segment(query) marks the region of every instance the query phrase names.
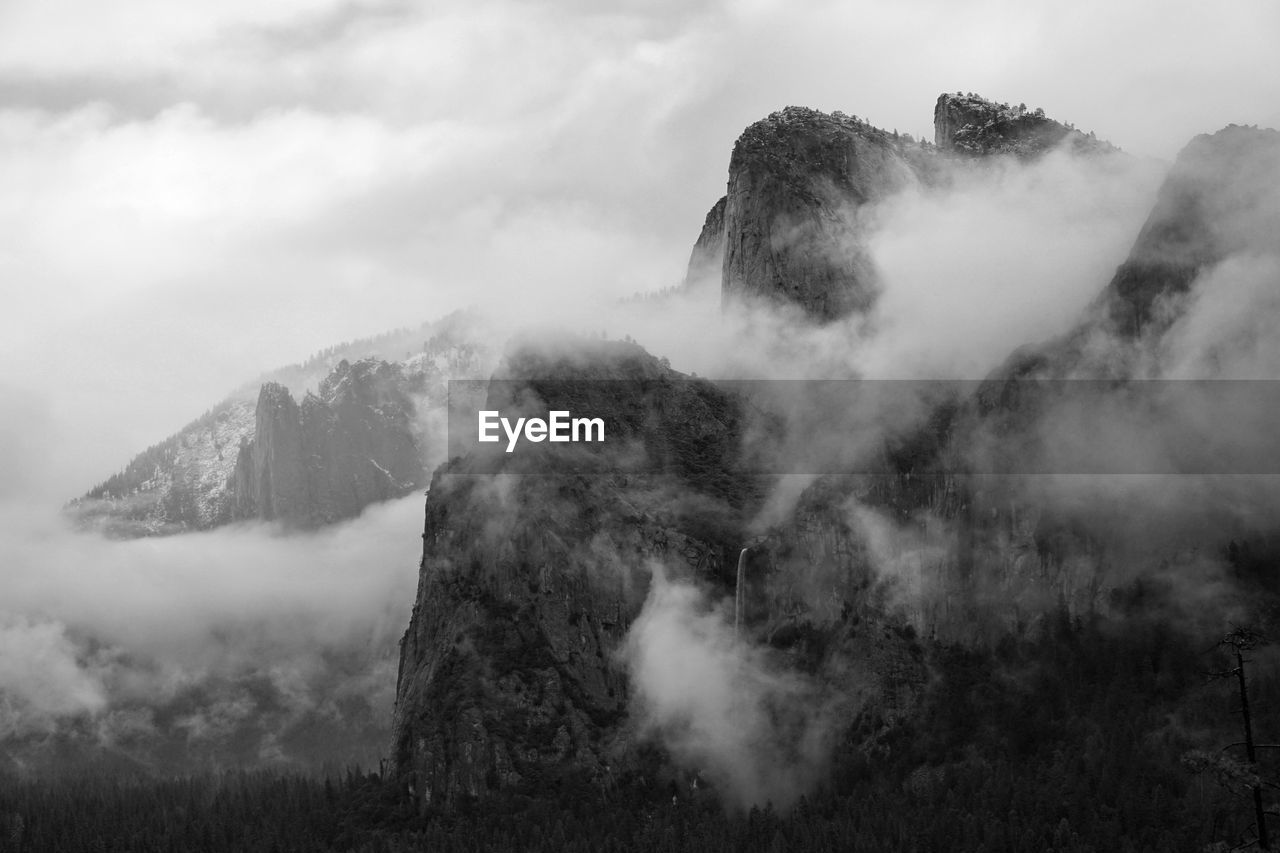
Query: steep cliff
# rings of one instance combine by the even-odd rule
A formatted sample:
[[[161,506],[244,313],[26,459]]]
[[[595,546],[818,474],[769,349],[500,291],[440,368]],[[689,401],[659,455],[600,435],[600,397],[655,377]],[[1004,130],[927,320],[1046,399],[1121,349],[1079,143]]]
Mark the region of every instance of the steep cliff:
[[[460,311],[422,326],[330,347],[305,362],[271,371],[264,381],[243,388],[176,433],[139,454],[119,472],[66,506],[77,523],[120,537],[163,535],[213,528],[243,518],[282,518],[313,525],[351,516],[368,503],[405,493],[405,483],[426,481],[424,472],[444,442],[424,432],[432,421],[431,409],[443,410],[448,378],[473,378],[491,369],[493,359],[480,317]],[[421,461],[411,464],[403,425],[406,420]],[[369,367],[385,361],[400,372],[384,367]]]
[[[810,674],[822,684],[849,677],[859,683],[859,703],[874,703],[879,726],[899,719],[912,708],[927,677],[921,650],[903,621],[886,613],[886,587],[874,582],[865,549],[834,492],[771,530],[749,529],[773,485],[773,478],[743,467],[738,459],[744,436],[763,415],[738,385],[722,387],[676,373],[635,345],[581,341],[518,349],[501,368],[486,407],[503,408],[518,400],[601,415],[617,436],[616,451],[570,472],[539,454],[514,457],[496,473],[464,455],[436,471],[428,494],[420,582],[411,622],[402,642],[392,761],[419,803],[438,804],[511,786],[534,792],[561,778],[588,779],[603,787],[635,765],[641,737],[622,646],[645,601],[655,569],[728,597],[740,579],[743,634],[789,669]],[[743,547],[750,547],[739,576],[735,574]]]
[[[1148,480],[1145,492],[1126,465],[1195,458],[1185,442],[1211,444],[1231,410],[1244,417],[1262,404],[1257,393],[1228,383],[1211,384],[1218,392],[1142,381],[1165,379],[1169,334],[1192,308],[1216,313],[1224,307],[1192,302],[1203,277],[1227,263],[1264,265],[1280,256],[1280,206],[1273,189],[1280,184],[1280,132],[1235,126],[1194,138],[1177,157],[1128,256],[1073,330],[1059,339],[1018,350],[947,418],[930,418],[909,443],[926,452],[907,461],[916,493],[888,479],[859,499],[870,507],[892,508],[900,522],[926,517],[949,523],[951,540],[925,576],[923,628],[947,637],[998,636],[1057,606],[1075,615],[1099,613],[1136,577],[1178,576],[1206,554],[1225,554],[1231,540],[1269,542],[1272,523],[1245,510],[1248,500],[1214,502],[1193,497],[1207,487],[1196,477]],[[1039,460],[1037,470],[1052,477],[981,476],[995,460]],[[1218,355],[1257,341],[1232,341],[1225,325],[1207,345]],[[943,504],[918,492],[922,485],[941,483],[958,500]],[[1082,458],[1094,460],[1090,476],[1068,466]],[[953,476],[918,476],[936,467],[951,468]],[[1230,478],[1210,478],[1220,490],[1231,494]],[[1084,419],[1066,428],[1057,421],[1064,416]],[[1220,379],[1211,369],[1203,378]]]
[[[255,438],[241,444],[234,473],[232,490],[235,496],[235,517],[240,518],[256,518],[298,521],[309,515],[307,474],[303,448],[299,408],[286,388],[275,383],[262,385],[255,416]]]
[[[1234,255],[1274,255],[1280,251],[1280,206],[1275,197],[1275,182],[1280,176],[1280,132],[1233,125],[1217,132],[1196,137],[1181,151],[1160,190],[1155,205],[1126,260],[1118,270],[1100,299],[1106,320],[1117,333],[1136,338],[1156,319],[1156,331],[1163,331],[1176,313],[1178,298],[1187,292],[1198,275]]]
[[[869,309],[879,290],[876,272],[866,250],[866,209],[911,185],[945,183],[958,155],[975,158],[1005,154],[1031,159],[1062,145],[1086,155],[1118,150],[1113,146],[1034,111],[991,102],[976,95],[940,95],[934,113],[936,147],[879,129],[855,117],[791,106],[749,126],[737,140],[730,159],[728,185],[721,218],[719,203],[709,214],[691,256],[689,282],[709,270],[720,256],[723,301],[758,300],[799,306],[810,319],[823,322]]]
[[[415,389],[398,366],[370,359],[351,364],[343,360],[321,384],[317,395],[308,395],[299,407],[286,388],[272,382],[263,386],[259,396],[254,437],[241,445],[232,483],[235,517],[281,521],[298,526],[315,526],[354,516],[368,504],[408,493],[426,478],[413,424],[414,408],[410,395]]]
[[[548,353],[536,347],[519,348],[502,365],[502,400],[490,399],[489,406],[532,395],[552,408],[571,406],[617,425],[645,454],[672,455],[667,473],[627,473],[603,460],[600,470],[563,474],[544,467],[538,457],[516,457],[499,473],[479,473],[469,458],[456,458],[434,474],[428,497],[420,580],[412,618],[402,643],[394,728],[393,760],[422,803],[442,802],[516,784],[542,785],[563,774],[586,774],[603,784],[631,748],[620,736],[628,703],[627,685],[615,652],[644,600],[653,563],[703,578],[720,575],[740,539],[741,506],[752,498],[748,484],[716,478],[695,483],[700,447],[729,448],[740,416],[734,401],[708,383],[686,383],[634,344],[580,342]],[[619,395],[616,381],[646,392]],[[644,428],[656,416],[664,428]]]
[[[725,247],[722,286],[723,300],[760,299],[797,305],[810,317],[821,322],[868,309],[874,300],[879,286],[862,238],[858,211],[915,181],[917,174],[901,144],[889,134],[855,118],[791,106],[748,127],[737,141],[731,157],[724,215]]]
[[[1160,379],[1163,368],[1160,357],[1168,342],[1166,336],[1189,309],[1198,281],[1228,262],[1252,265],[1280,256],[1280,206],[1273,189],[1280,180],[1280,131],[1231,125],[1215,133],[1197,136],[1180,152],[1160,188],[1153,207],[1126,258],[1073,329],[1058,339],[1022,348],[991,376],[993,381],[1056,379]]]
[[[721,197],[708,212],[702,228],[691,252],[684,282],[685,286],[696,286],[713,283],[718,287],[721,281],[725,249],[725,213],[727,197]]]

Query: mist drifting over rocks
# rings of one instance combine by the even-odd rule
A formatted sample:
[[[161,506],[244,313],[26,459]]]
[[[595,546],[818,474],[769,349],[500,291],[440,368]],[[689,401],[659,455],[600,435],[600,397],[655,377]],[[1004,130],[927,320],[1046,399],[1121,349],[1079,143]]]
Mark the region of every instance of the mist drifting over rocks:
[[[596,740],[574,714],[615,713],[618,697],[575,696],[574,634],[590,648],[629,624],[623,649],[635,736],[660,743],[684,773],[707,777],[735,806],[787,804],[820,780],[840,716],[871,708],[893,720],[911,715],[929,675],[914,637],[979,647],[1037,630],[1058,607],[1074,618],[1113,613],[1116,593],[1152,577],[1165,591],[1157,610],[1193,632],[1249,613],[1221,549],[1231,537],[1259,535],[1243,505],[1273,500],[1250,486],[1250,498],[1222,501],[1223,478],[1167,483],[1094,458],[1095,475],[990,481],[982,477],[984,447],[1020,454],[1019,447],[1071,448],[1060,433],[1101,436],[1115,454],[1156,425],[1152,413],[1128,408],[1124,398],[1074,416],[1050,384],[1010,398],[1017,383],[1043,378],[1151,379],[1163,374],[1137,371],[1132,337],[1098,313],[1135,257],[1142,256],[1165,197],[1184,179],[1177,166],[1158,195],[1162,170],[1039,115],[1003,128],[1010,108],[970,99],[993,126],[966,134],[947,125],[933,147],[887,133],[856,119],[789,108],[748,129],[734,150],[726,200],[713,206],[698,239],[684,287],[626,303],[610,321],[677,368],[722,379],[971,379],[951,395],[866,399],[846,409],[785,392],[728,399],[731,420],[762,421],[786,472],[787,451],[826,470],[780,477],[739,469],[730,492],[706,491],[713,480],[675,477],[657,490],[679,511],[669,515],[626,496],[633,486],[538,479],[502,511],[503,525],[532,523],[522,506],[558,502],[565,517],[532,526],[508,555],[447,561],[448,545],[426,567],[400,692],[397,764],[426,803],[516,784],[553,766],[573,766],[601,781],[629,766],[625,737]],[[470,643],[509,619],[544,639],[559,698],[552,708],[527,709],[504,681],[458,676],[510,653]],[[577,514],[620,500],[645,526],[618,593],[615,564],[599,575],[590,566],[599,541],[583,534],[617,525]],[[415,726],[456,716],[457,701],[476,703],[463,779],[447,737],[415,748]],[[541,595],[562,596],[546,579],[567,553],[580,570],[565,623],[517,590],[528,576]],[[463,601],[477,616],[440,658],[417,620]],[[750,549],[745,637],[731,639],[725,599],[736,595],[731,568],[743,546]],[[426,528],[429,541],[459,533],[451,499],[442,497]],[[519,732],[556,731],[551,754],[499,734],[514,725]],[[629,362],[597,351],[583,382]],[[1188,394],[1174,402],[1194,425],[1211,405]],[[553,374],[563,379],[575,369],[563,346],[551,344]],[[712,255],[723,243],[722,305],[715,305]],[[1221,170],[1245,163],[1225,144],[1208,158]],[[1036,470],[1075,473],[1069,449]],[[1156,270],[1152,284],[1174,296],[1183,285]],[[1269,135],[1247,130],[1263,162]],[[1188,203],[1212,203],[1207,184]],[[1115,515],[1136,500],[1146,512]]]
[[[420,811],[569,778],[603,789],[651,771],[644,749],[656,747],[671,784],[708,786],[730,811],[790,807],[823,785],[841,748],[872,750],[923,706],[941,648],[992,649],[1004,638],[1041,637],[1050,621],[1121,616],[1136,583],[1159,588],[1143,607],[1194,634],[1258,616],[1227,543],[1270,541],[1276,495],[1269,481],[1210,476],[1172,481],[1121,464],[1169,462],[1179,447],[1216,435],[1234,449],[1249,442],[1262,412],[1226,424],[1212,401],[1183,391],[1153,410],[1118,394],[1084,410],[1054,382],[1274,377],[1277,134],[1238,126],[1193,140],[1168,171],[1035,111],[947,93],[936,104],[933,144],[842,114],[790,106],[748,126],[731,150],[724,196],[708,211],[681,284],[626,299],[484,300],[467,319],[367,345],[367,360],[326,355],[294,389],[273,380],[232,400],[90,497],[106,517],[140,523],[128,532],[177,536],[117,541],[14,509],[5,547],[16,556],[0,671],[10,768],[35,773],[60,738],[145,771],[234,763],[299,765],[389,757],[388,771]],[[573,471],[523,456],[494,473],[473,457],[440,453],[443,382],[490,379],[488,405],[566,406],[625,425],[622,450]],[[824,382],[955,381],[943,394],[909,390],[816,398],[797,389]],[[993,453],[1040,470],[1032,479],[984,478]],[[1114,472],[1077,473],[1097,444],[1115,456]],[[211,447],[219,457],[194,488],[189,473]],[[608,396],[605,382],[633,382],[643,393]],[[356,732],[339,749],[325,749],[334,732]],[[1171,412],[1200,431],[1167,430]]]

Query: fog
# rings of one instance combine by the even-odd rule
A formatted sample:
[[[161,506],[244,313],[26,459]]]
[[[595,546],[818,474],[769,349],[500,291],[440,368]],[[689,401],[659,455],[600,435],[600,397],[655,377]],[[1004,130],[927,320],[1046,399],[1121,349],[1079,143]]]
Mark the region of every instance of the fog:
[[[360,518],[304,536],[257,524],[155,539],[115,541],[71,529],[66,519],[46,510],[7,506],[0,544],[6,554],[4,611],[0,619],[0,737],[8,741],[74,731],[96,746],[118,749],[153,769],[172,770],[238,760],[283,762],[309,768],[323,761],[375,761],[384,752],[394,691],[396,644],[408,620],[419,557],[423,499],[417,495],[368,509]],[[341,744],[316,749],[314,730],[341,732]],[[14,759],[39,771],[42,752],[19,748]]]
[[[964,489],[968,512],[918,506],[912,516],[850,496],[843,509],[890,614],[941,640],[982,643],[1009,630],[1030,631],[1063,606],[1073,615],[1107,613],[1112,594],[1144,582],[1144,618],[1159,618],[1200,642],[1254,616],[1226,544],[1272,532],[1280,498],[1273,424],[1280,413],[1272,390],[1217,379],[1274,379],[1278,241],[1258,225],[1275,221],[1274,192],[1280,173],[1266,166],[1269,149],[1261,145],[1247,159],[1248,192],[1214,179],[1202,204],[1234,211],[1208,220],[1224,256],[1206,265],[1184,294],[1166,293],[1156,321],[1135,338],[1099,319],[1099,294],[1138,236],[1164,172],[1133,158],[1077,159],[1060,151],[1031,165],[1001,160],[961,173],[942,189],[914,188],[860,213],[883,290],[869,315],[816,328],[789,311],[743,306],[704,328],[719,330],[721,346],[690,351],[711,374],[760,378],[847,377],[942,380],[987,378],[1020,345],[1034,343],[1048,356],[1047,377],[1197,380],[1133,387],[1048,384],[1036,405],[1024,406],[1013,423],[962,424],[950,440],[950,458],[978,475],[969,480],[958,467],[938,489]],[[827,679],[771,669],[768,649],[732,636],[732,611],[707,604],[705,592],[659,575],[627,647],[639,721],[687,767],[709,774],[738,806],[788,803],[820,777],[831,732],[822,712],[836,702],[855,708],[866,685],[847,678],[838,699],[820,694]],[[911,397],[913,385],[894,383],[880,402],[874,389],[804,394],[804,385],[784,385],[763,405],[783,414],[783,450],[805,466],[780,479],[756,521],[758,531],[784,520],[813,478],[800,472],[855,470],[890,437],[920,429],[933,404]],[[667,319],[667,340],[675,352],[695,329]],[[833,566],[804,582],[828,591],[844,580]],[[992,450],[1023,476],[989,478]],[[797,717],[759,712],[776,704],[807,709]],[[756,761],[765,760],[777,773],[762,775]],[[1240,164],[1238,150],[1221,162]],[[1181,261],[1171,254],[1144,261]]]
[[[731,143],[746,124],[789,102],[856,113],[883,127],[928,136],[936,94],[964,87],[1004,101],[1026,100],[1141,155],[1169,158],[1193,134],[1235,122],[1280,125],[1280,62],[1264,34],[1277,30],[1276,8],[1264,2],[1236,4],[1229,13],[1190,4],[1085,5],[1068,15],[1051,4],[991,3],[976,11],[925,1],[880,11],[827,3],[627,4],[605,11],[584,4],[437,4],[428,9],[393,3],[186,4],[178,11],[137,0],[103,8],[67,1],[8,3],[0,14],[0,150],[0,278],[6,291],[0,345],[11,382],[46,399],[65,438],[58,467],[42,478],[49,498],[62,499],[109,474],[131,454],[173,431],[247,378],[334,343],[425,320],[473,302],[530,304],[553,313],[590,295],[614,296],[676,284],[706,209],[721,195]],[[1165,50],[1190,38],[1196,50]]]
[[[156,737],[196,762],[228,755],[291,763],[307,756],[306,733],[344,726],[369,735],[355,746],[375,758],[390,713],[396,639],[408,621],[420,548],[422,495],[413,495],[322,533],[299,535],[253,525],[163,539],[116,542],[68,528],[57,509],[257,375],[333,344],[477,306],[491,315],[496,339],[532,322],[633,337],[681,370],[736,378],[981,378],[1016,346],[1065,332],[1126,253],[1168,161],[1191,135],[1233,122],[1280,126],[1280,57],[1272,43],[1280,10],[1261,0],[1218,11],[1199,4],[984,4],[977,12],[930,0],[876,10],[836,3],[514,4],[285,3],[101,4],[18,0],[0,8],[0,350],[6,368],[0,403],[0,737],[33,742],[59,731],[128,750]],[[707,209],[722,194],[731,144],[745,125],[789,103],[860,114],[876,125],[928,137],[934,98],[957,88],[1040,107],[1136,154],[1099,169],[1057,154],[1029,167],[1004,162],[942,190],[915,189],[866,214],[884,293],[870,316],[815,329],[790,312],[722,308],[714,285],[662,303],[617,303],[617,298],[677,284]],[[818,770],[824,728],[817,718],[785,721],[784,738],[760,703],[810,697],[814,686],[783,674],[757,651],[731,643],[704,592],[664,580],[635,638],[642,692],[668,723],[658,728],[677,753],[741,781],[740,803],[786,798]],[[1187,375],[1271,375],[1274,259],[1236,258],[1209,273],[1192,295],[1195,305],[1154,358]],[[643,679],[648,656],[682,640],[693,643],[689,678],[714,690],[684,697]],[[770,510],[780,516],[796,494],[779,492]],[[740,767],[723,756],[764,745]],[[131,753],[161,768],[166,760],[141,747]],[[230,741],[257,718],[250,742]]]

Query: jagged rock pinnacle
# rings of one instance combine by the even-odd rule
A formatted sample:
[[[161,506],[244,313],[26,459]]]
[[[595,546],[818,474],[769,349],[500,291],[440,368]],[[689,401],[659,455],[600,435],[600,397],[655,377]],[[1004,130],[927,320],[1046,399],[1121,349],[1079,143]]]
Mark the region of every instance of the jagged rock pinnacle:
[[[935,144],[940,150],[975,156],[1009,154],[1026,158],[1038,156],[1064,143],[1081,152],[1117,151],[1111,144],[1044,116],[1043,108],[1028,109],[1024,103],[1014,107],[987,100],[974,94],[944,93],[937,100],[934,112]]]

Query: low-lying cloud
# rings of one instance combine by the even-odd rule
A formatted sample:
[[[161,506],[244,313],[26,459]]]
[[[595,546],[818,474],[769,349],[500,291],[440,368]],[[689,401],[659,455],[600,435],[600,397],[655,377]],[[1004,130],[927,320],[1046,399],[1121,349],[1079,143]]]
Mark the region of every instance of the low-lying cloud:
[[[314,761],[373,760],[386,741],[393,698],[396,643],[408,619],[416,578],[423,497],[415,495],[368,509],[361,517],[314,534],[287,534],[269,525],[246,525],[164,538],[115,541],[70,529],[66,520],[48,512],[7,509],[0,532],[6,557],[5,597],[0,608],[0,709],[0,738],[10,740],[62,734],[89,746],[114,748],[147,766],[165,767],[162,746],[194,763],[242,759],[292,762],[309,767]],[[346,744],[315,749],[315,732],[327,726],[346,733]],[[17,750],[19,765],[31,756]]]
[[[784,810],[815,783],[827,765],[836,730],[837,697],[816,680],[789,669],[749,639],[735,636],[732,608],[715,604],[703,590],[688,581],[669,577],[663,567],[655,565],[649,595],[640,614],[632,624],[621,652],[632,682],[634,723],[642,735],[660,741],[687,772],[700,774],[722,792],[727,802],[744,809],[769,804]]]

